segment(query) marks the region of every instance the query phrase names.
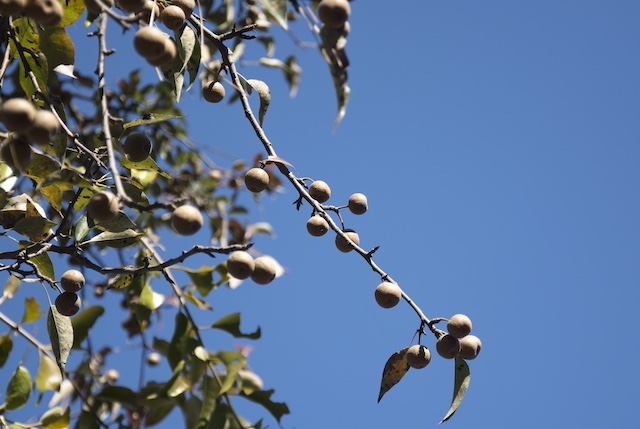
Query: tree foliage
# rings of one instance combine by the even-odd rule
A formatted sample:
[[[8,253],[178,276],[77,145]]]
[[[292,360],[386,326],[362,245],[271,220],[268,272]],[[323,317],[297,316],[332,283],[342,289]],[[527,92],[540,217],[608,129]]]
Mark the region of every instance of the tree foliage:
[[[320,5],[281,0],[203,2],[191,4],[188,0],[150,1],[68,0],[32,0],[1,3],[2,47],[0,119],[3,123],[0,170],[0,270],[6,278],[0,304],[11,303],[17,289],[27,282],[41,284],[42,292],[24,302],[24,318],[18,323],[0,311],[0,319],[10,331],[0,336],[0,368],[14,350],[14,333],[39,351],[38,368],[18,367],[8,381],[0,414],[1,427],[24,427],[12,413],[28,404],[34,387],[39,398],[47,391],[56,392],[47,410],[36,415],[37,427],[54,428],[146,427],[160,424],[175,408],[181,411],[188,428],[261,428],[262,421],[248,422],[234,410],[234,400],[241,397],[261,407],[279,422],[290,411],[286,404],[272,399],[275,390],[265,388],[259,376],[251,371],[246,349],[214,350],[203,338],[204,329],[219,330],[235,338],[259,340],[262,330],[243,331],[239,312],[227,315],[204,328],[196,324],[194,313],[210,311],[209,295],[221,286],[235,288],[245,278],[264,285],[283,274],[279,262],[268,256],[257,256],[252,247],[256,235],[272,233],[269,224],[247,222],[250,210],[239,202],[246,190],[271,194],[286,184],[298,191],[297,209],[307,204],[313,209],[307,228],[316,237],[333,231],[339,251],[359,253],[381,279],[384,288],[376,291],[376,300],[387,309],[404,299],[419,318],[416,333],[419,344],[428,330],[439,340],[449,336],[435,326],[446,319],[430,319],[373,259],[376,249],[361,249],[356,231],[344,227],[341,209],[360,215],[367,211],[366,196],[356,193],[345,206],[326,205],[331,190],[323,182],[297,177],[276,151],[262,128],[271,101],[268,83],[242,76],[236,67],[248,44],[261,43],[269,53],[257,61],[263,67],[280,69],[294,96],[302,73],[296,57],[277,58],[273,54],[276,41],[271,29],[277,25],[289,32],[292,20],[304,21],[331,73],[337,106],[336,127],[344,118],[349,95],[346,47],[349,27],[340,16],[351,7],[345,0],[324,0]],[[258,154],[251,165],[238,161],[229,169],[217,167],[198,146],[191,142],[179,101],[185,91],[203,91],[204,103],[227,99],[241,103],[249,126],[255,131]],[[104,366],[113,348],[96,348],[91,340],[96,322],[110,310],[102,305],[83,306],[85,275],[95,279],[94,297],[119,293],[128,316],[122,321],[122,335],[140,344],[141,368],[166,363],[168,371],[163,382],[150,382],[141,374],[138,389],[120,382],[118,373]],[[81,21],[96,42],[97,65],[94,73],[75,68],[76,46],[67,29]],[[131,62],[110,50],[108,33],[124,31],[140,54],[162,79],[149,82]],[[384,368],[379,399],[410,370],[405,348],[391,355]],[[469,367],[455,350],[454,400],[445,420],[455,412],[469,384]],[[180,251],[170,244],[174,234],[189,235],[208,230],[210,246],[196,246]],[[81,272],[68,274],[77,284],[67,285],[50,257],[60,254]],[[147,331],[163,317],[175,321],[165,337],[148,338]],[[116,87],[108,86],[106,63],[119,65]],[[168,16],[171,5],[185,11],[177,24]],[[208,257],[209,264],[195,268],[189,261],[197,255]],[[174,277],[176,270],[185,273],[191,283],[181,286]],[[256,113],[247,102],[250,95],[260,100]],[[34,337],[30,327],[40,323],[47,328]],[[166,260],[158,250],[163,246],[174,253]],[[158,292],[168,283],[170,295]]]

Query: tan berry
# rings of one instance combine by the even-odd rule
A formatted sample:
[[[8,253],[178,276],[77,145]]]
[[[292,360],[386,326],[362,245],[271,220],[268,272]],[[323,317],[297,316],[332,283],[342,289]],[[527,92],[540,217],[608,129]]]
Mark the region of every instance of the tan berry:
[[[166,41],[168,37],[166,34],[156,27],[150,26],[146,26],[139,29],[134,36],[134,47],[137,53],[146,59],[152,59],[157,58],[164,54],[167,48]]]
[[[395,307],[399,303],[402,296],[402,292],[400,288],[396,283],[388,282],[382,282],[375,290],[375,298],[378,305],[382,307],[387,309]]]
[[[480,352],[482,347],[481,342],[479,338],[473,335],[468,335],[460,340],[460,350],[459,354],[462,359],[467,360],[471,360],[475,359]]]
[[[367,198],[364,194],[360,193],[356,193],[351,195],[348,202],[348,207],[351,212],[356,215],[361,215],[367,212],[368,207]]]
[[[195,0],[173,0],[171,3],[181,8],[184,12],[186,17],[189,17],[193,12],[195,10],[196,4]]]
[[[201,212],[196,207],[189,205],[183,205],[174,210],[171,217],[171,223],[174,230],[181,235],[192,235],[199,231],[199,230],[203,225],[204,221]]]
[[[36,116],[36,110],[34,104],[23,98],[12,98],[3,103],[0,109],[0,116],[7,129],[10,131],[19,132],[27,132],[32,126]]]
[[[318,215],[313,215],[307,222],[306,226],[308,231],[310,235],[317,237],[325,235],[329,229],[329,225],[325,219]]]
[[[99,285],[94,288],[94,295],[95,297],[100,298],[104,296],[105,291],[103,286],[99,286]]]
[[[269,184],[269,174],[264,169],[255,167],[247,171],[244,178],[245,184],[248,190],[252,192],[257,193],[261,192],[267,188]]]
[[[158,17],[160,13],[160,9],[157,3],[153,0],[146,0],[142,9],[139,13],[138,17],[141,23],[146,24],[150,23],[151,15],[153,11],[154,21]]]
[[[72,316],[76,314],[79,310],[81,305],[81,301],[79,296],[75,293],[71,292],[63,292],[56,298],[55,303],[56,308],[59,313],[65,316]]]
[[[85,5],[88,11],[96,15],[102,12],[102,8],[101,7],[96,0],[85,0]],[[114,4],[114,0],[102,0],[102,2],[109,10]]]
[[[22,171],[30,164],[32,153],[30,146],[24,139],[18,136],[12,136],[0,145],[0,159],[13,168]]]
[[[177,54],[177,49],[174,42],[168,37],[165,42],[165,49],[163,53],[159,57],[151,58],[146,59],[149,64],[155,67],[161,67],[166,65],[172,62],[176,58]]]
[[[161,359],[161,358],[160,354],[156,352],[152,352],[147,355],[147,364],[152,367],[156,366],[160,363]]]
[[[28,136],[30,140],[39,145],[46,145],[51,142],[59,130],[59,123],[55,114],[49,110],[37,110],[32,126],[28,132]]]
[[[253,272],[250,277],[256,283],[260,285],[264,285],[268,284],[275,278],[276,274],[276,266],[271,257],[265,256],[257,257],[254,262],[255,266]]]
[[[431,354],[429,349],[425,346],[421,345],[414,345],[408,349],[406,354],[407,362],[412,368],[419,369],[426,367],[430,362],[431,358]]]
[[[245,251],[234,251],[229,257],[227,261],[227,270],[229,274],[233,277],[237,279],[243,280],[249,278],[253,272],[255,267],[255,264],[253,259],[249,253]]]
[[[146,0],[117,0],[117,6],[121,9],[129,13],[136,13],[141,11],[145,8]]]
[[[74,270],[67,270],[62,276],[60,282],[63,289],[67,292],[78,292],[85,284],[85,280],[84,276],[80,271]]]
[[[64,14],[64,10],[62,4],[57,0],[30,0],[25,10],[26,14],[33,19],[39,24],[46,28],[56,27],[61,21]]]
[[[337,29],[344,26],[351,14],[349,2],[346,0],[323,0],[319,3],[317,11],[319,20],[327,27]]]
[[[344,238],[339,235],[336,235],[335,244],[338,249],[339,250],[344,253],[348,253],[353,250],[349,244]],[[359,245],[359,237],[357,233],[353,231],[344,231],[351,241],[352,241],[357,245]]]
[[[123,145],[124,151],[130,161],[135,162],[142,162],[148,158],[152,149],[152,145],[149,139],[146,135],[139,133],[134,133],[127,137]]]
[[[173,30],[179,29],[183,24],[186,18],[185,12],[178,6],[173,5],[169,5],[163,9],[161,13],[160,18],[163,23],[168,29]]]
[[[461,314],[456,314],[450,318],[447,324],[447,329],[448,333],[454,337],[459,339],[464,337],[468,335],[471,331],[472,327],[472,323],[470,319],[465,315]]]
[[[216,81],[210,81],[203,86],[202,91],[203,96],[205,100],[211,103],[217,103],[223,100],[225,95],[225,91],[224,87],[220,82]]]
[[[331,190],[327,183],[323,181],[319,180],[312,183],[309,189],[309,195],[320,203],[324,203],[330,198],[331,194]]]
[[[88,204],[87,209],[88,214],[95,220],[99,222],[107,222],[115,218],[119,212],[119,201],[111,192],[105,191],[94,194],[91,198]]]
[[[439,355],[446,359],[452,359],[456,357],[459,353],[460,349],[460,343],[458,339],[448,334],[443,336],[437,341],[436,345],[436,349]]]
[[[0,14],[6,17],[17,14],[23,11],[26,7],[28,3],[28,0],[0,0]]]
[[[105,379],[107,383],[112,385],[115,384],[119,380],[119,376],[120,376],[118,371],[114,369],[109,369],[105,374]]]

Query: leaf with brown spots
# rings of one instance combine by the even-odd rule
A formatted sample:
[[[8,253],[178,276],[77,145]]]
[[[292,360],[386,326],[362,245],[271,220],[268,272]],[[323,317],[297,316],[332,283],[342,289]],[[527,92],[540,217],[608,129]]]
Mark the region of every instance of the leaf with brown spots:
[[[403,349],[395,353],[389,358],[384,367],[379,396],[377,401],[379,402],[386,392],[399,382],[409,369],[409,365],[407,361],[406,355],[408,348],[403,348]]]

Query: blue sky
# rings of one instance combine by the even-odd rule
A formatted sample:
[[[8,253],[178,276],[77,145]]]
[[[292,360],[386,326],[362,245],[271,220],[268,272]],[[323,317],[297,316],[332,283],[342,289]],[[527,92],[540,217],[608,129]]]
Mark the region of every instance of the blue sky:
[[[470,362],[472,381],[466,400],[447,428],[634,427],[638,424],[636,386],[640,380],[630,360],[640,352],[637,342],[640,270],[639,133],[640,96],[638,48],[640,4],[631,1],[445,2],[353,2],[349,42],[351,100],[343,123],[332,133],[336,109],[329,74],[318,52],[279,45],[276,53],[285,58],[290,51],[299,55],[304,77],[297,97],[290,100],[279,72],[244,66],[243,75],[268,82],[273,98],[264,126],[279,155],[294,165],[299,176],[325,180],[332,188],[331,204],[343,204],[354,191],[368,195],[370,211],[362,216],[345,215],[346,226],[359,232],[363,248],[380,247],[374,258],[431,318],[467,313],[484,345],[479,358]],[[201,316],[203,324],[240,310],[245,331],[261,325],[263,338],[252,344],[251,366],[276,393],[272,399],[288,403],[292,414],[281,421],[284,428],[368,427],[373,428],[434,427],[446,413],[453,389],[453,363],[437,357],[432,337],[423,339],[435,354],[427,369],[413,370],[377,404],[382,369],[389,355],[409,344],[419,321],[405,303],[389,311],[377,307],[372,294],[380,280],[358,255],[338,253],[331,237],[313,238],[306,233],[307,206],[297,213],[292,203],[297,197],[289,185],[283,194],[264,199],[250,220],[271,222],[277,239],[257,239],[256,249],[278,259],[289,273],[265,288],[247,282],[235,291],[221,289],[209,296],[215,312]],[[238,105],[206,107],[195,92],[182,100],[194,140],[248,161],[261,149]],[[207,235],[176,240],[176,245],[206,244]],[[237,404],[252,421],[262,416],[262,409]],[[130,369],[125,358],[111,363],[126,375]],[[212,348],[229,341],[223,336],[211,336]],[[302,26],[295,27],[300,39],[312,40]],[[170,316],[159,335],[170,336]],[[195,259],[189,266],[196,267],[208,261]],[[231,161],[213,157],[221,166]],[[257,60],[262,50],[249,51]]]

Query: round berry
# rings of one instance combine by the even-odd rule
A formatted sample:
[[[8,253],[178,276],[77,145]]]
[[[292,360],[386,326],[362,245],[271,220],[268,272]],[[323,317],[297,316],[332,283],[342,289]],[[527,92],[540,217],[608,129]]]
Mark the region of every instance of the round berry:
[[[255,267],[255,264],[253,259],[249,253],[245,251],[234,251],[229,257],[227,261],[227,270],[230,275],[235,278],[241,280],[249,278],[253,272]]]
[[[24,98],[12,98],[3,103],[0,109],[0,116],[6,127],[9,131],[20,132],[27,132],[32,126],[36,116],[36,110],[33,104]]]
[[[55,301],[55,305],[57,310],[61,315],[68,316],[72,316],[76,314],[79,310],[81,305],[81,301],[79,296],[75,293],[71,292],[64,292],[57,296]]]
[[[152,367],[153,367],[157,366],[160,362],[161,360],[161,356],[156,352],[152,352],[147,355],[147,364]]]
[[[400,288],[396,283],[388,282],[382,282],[375,290],[375,298],[378,305],[382,307],[387,309],[395,307],[399,303],[402,296],[402,292]]]
[[[200,210],[193,206],[189,205],[183,205],[174,210],[171,217],[171,223],[174,230],[181,235],[192,235],[199,231],[199,229],[203,226],[204,220]]]
[[[51,142],[59,130],[59,123],[56,115],[49,110],[37,110],[32,126],[28,132],[29,138],[35,143],[39,145],[45,145]]]
[[[118,7],[126,12],[131,13],[136,13],[141,11],[145,6],[147,0],[118,0],[117,3]]]
[[[99,222],[107,222],[115,218],[119,212],[119,203],[117,198],[110,192],[105,191],[94,194],[91,198],[88,204],[87,209],[88,214],[95,220]]]
[[[244,178],[245,184],[248,190],[252,192],[257,193],[261,192],[267,188],[269,184],[269,174],[264,169],[255,167],[247,171]]]
[[[85,280],[84,276],[80,271],[74,270],[67,270],[62,276],[60,282],[63,289],[67,292],[78,292],[85,284]]]
[[[56,27],[62,20],[64,13],[63,7],[60,1],[56,0],[30,0],[25,10],[26,14],[37,22],[37,23],[46,28]]]
[[[224,99],[225,95],[225,91],[224,87],[220,82],[216,81],[210,81],[203,86],[202,91],[203,96],[205,100],[211,103],[218,103]]]
[[[139,133],[134,133],[127,137],[123,145],[124,151],[130,161],[138,163],[147,159],[151,153],[152,145],[150,141],[146,135]]]
[[[0,14],[6,17],[17,14],[23,11],[26,7],[28,3],[28,0],[0,0]]]
[[[329,186],[324,181],[318,180],[319,181],[314,181],[311,185],[309,189],[309,193],[311,197],[320,203],[324,203],[330,198],[331,194],[331,190]]]
[[[195,10],[196,4],[195,0],[173,0],[171,3],[181,8],[184,12],[186,17],[190,17],[194,10]]]
[[[447,330],[450,335],[454,337],[459,339],[465,337],[471,332],[472,328],[472,323],[470,319],[465,315],[461,314],[456,314],[450,318],[447,324]]]
[[[178,6],[174,5],[170,5],[165,7],[161,13],[160,18],[163,23],[168,29],[173,30],[179,29],[183,25],[186,18],[185,12]]]
[[[325,219],[318,215],[313,215],[307,222],[306,226],[308,231],[310,235],[317,237],[325,235],[329,229],[329,225]]]
[[[25,140],[19,136],[14,135],[5,141],[0,145],[0,159],[4,161],[8,165],[13,168],[22,171],[30,164],[32,153],[31,148]]]
[[[167,35],[156,27],[150,26],[146,26],[139,29],[134,36],[134,47],[137,53],[146,59],[154,59],[159,57],[164,54],[167,49]]]
[[[481,342],[479,338],[473,335],[468,335],[460,340],[460,350],[459,354],[462,359],[467,360],[471,360],[475,359],[480,352],[482,346]]]
[[[276,266],[271,257],[266,256],[262,256],[255,259],[255,266],[253,271],[251,275],[251,279],[256,283],[260,285],[264,285],[268,284],[275,278],[276,274]]]
[[[337,29],[343,27],[351,14],[349,2],[346,0],[322,0],[318,6],[318,17],[323,24],[327,27]]]
[[[420,369],[425,367],[429,364],[431,359],[431,355],[430,351],[426,346],[420,345],[414,345],[407,350],[406,355],[409,366],[416,369]]]
[[[453,359],[459,354],[460,350],[460,343],[458,339],[448,334],[441,337],[438,340],[436,344],[436,349],[439,355],[446,359]]]
[[[339,250],[344,253],[348,253],[353,250],[347,241],[340,235],[336,235],[335,244],[338,249]],[[347,236],[353,242],[357,245],[360,243],[358,234],[354,231],[344,231]]]
[[[348,202],[348,207],[351,212],[356,215],[361,215],[367,212],[368,207],[367,198],[364,194],[360,193],[356,193],[351,195]]]

